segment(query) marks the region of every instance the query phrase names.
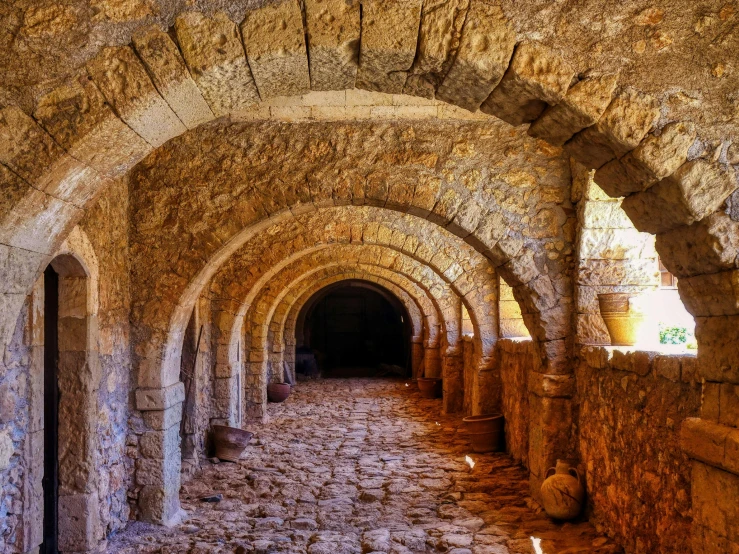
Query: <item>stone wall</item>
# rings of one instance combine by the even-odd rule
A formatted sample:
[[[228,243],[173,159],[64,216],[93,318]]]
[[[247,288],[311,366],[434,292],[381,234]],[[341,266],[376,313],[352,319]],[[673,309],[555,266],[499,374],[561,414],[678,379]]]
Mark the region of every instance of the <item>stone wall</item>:
[[[579,448],[588,494],[588,509],[592,521],[625,547],[627,553],[690,553],[691,509],[691,465],[687,455],[680,449],[680,427],[685,419],[697,415],[701,400],[701,386],[696,380],[696,359],[692,356],[671,356],[642,351],[625,351],[603,347],[585,347],[581,351],[577,374],[579,409]]]
[[[528,381],[529,373],[535,370],[539,363],[535,346],[531,340],[517,340],[503,339],[498,342],[497,346],[500,358],[500,371],[503,388],[502,401],[502,409],[505,420],[506,450],[516,461],[528,468],[529,426],[529,404]]]
[[[514,297],[512,288],[500,278],[499,291],[500,289],[499,308],[500,319],[499,317],[500,336],[506,338],[525,337],[530,339],[530,334],[525,324],[522,314],[520,306]]]

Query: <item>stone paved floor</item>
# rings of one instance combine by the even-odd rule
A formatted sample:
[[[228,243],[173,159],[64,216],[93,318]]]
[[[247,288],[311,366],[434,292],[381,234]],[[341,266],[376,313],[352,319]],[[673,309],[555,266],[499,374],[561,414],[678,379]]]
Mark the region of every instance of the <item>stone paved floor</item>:
[[[556,525],[549,521],[527,494],[526,472],[503,454],[471,454],[475,466],[471,470],[464,457],[472,452],[463,433],[458,431],[461,418],[440,416],[441,400],[423,400],[413,386],[407,388],[402,381],[358,379],[301,382],[287,402],[269,407],[270,423],[255,427],[256,436],[239,464],[207,464],[202,474],[182,487],[181,500],[191,519],[170,531],[135,523],[109,543],[108,552],[120,554],[147,553],[289,553],[334,554],[445,552],[452,554],[538,554],[613,553],[621,551],[587,523]],[[215,505],[202,502],[198,498],[220,492],[224,499]]]

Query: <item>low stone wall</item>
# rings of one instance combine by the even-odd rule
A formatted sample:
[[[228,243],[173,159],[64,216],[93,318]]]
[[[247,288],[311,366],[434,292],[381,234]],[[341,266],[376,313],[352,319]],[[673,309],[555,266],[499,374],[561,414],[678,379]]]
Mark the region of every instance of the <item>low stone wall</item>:
[[[497,344],[499,355],[502,386],[502,409],[506,424],[505,428],[506,436],[506,450],[516,461],[528,468],[529,432],[529,408],[528,377],[530,372],[534,370],[538,363],[534,343],[530,340],[519,340],[501,339]]]
[[[700,407],[701,389],[696,376],[696,360],[694,356],[663,355],[653,352],[628,352],[608,347],[589,346],[581,349],[576,371],[579,407],[579,449],[588,489],[588,509],[592,521],[625,547],[626,553],[690,553],[691,499],[691,465],[679,442],[681,424],[685,418],[696,416]]]

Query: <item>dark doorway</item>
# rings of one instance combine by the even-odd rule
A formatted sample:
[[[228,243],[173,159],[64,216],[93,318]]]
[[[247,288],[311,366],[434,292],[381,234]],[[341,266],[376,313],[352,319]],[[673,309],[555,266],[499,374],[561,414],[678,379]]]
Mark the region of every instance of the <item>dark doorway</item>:
[[[58,550],[58,436],[59,402],[58,369],[59,352],[58,341],[59,306],[59,275],[50,265],[44,272],[44,423],[44,476],[42,481],[44,494],[43,543],[41,547],[41,554],[56,554]]]
[[[316,355],[319,367],[324,377],[360,377],[377,375],[378,373],[394,375],[405,374],[409,365],[410,341],[410,323],[404,307],[393,295],[376,285],[359,281],[350,281],[325,289],[317,294],[313,303],[309,301],[303,336],[303,345],[311,349]]]

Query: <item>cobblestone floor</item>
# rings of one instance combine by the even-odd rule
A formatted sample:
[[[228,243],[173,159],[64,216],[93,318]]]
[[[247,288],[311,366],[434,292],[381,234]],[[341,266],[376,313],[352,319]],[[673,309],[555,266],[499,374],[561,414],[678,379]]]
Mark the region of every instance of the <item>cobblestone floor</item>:
[[[256,434],[240,463],[207,464],[202,473],[182,487],[181,501],[190,519],[171,531],[135,523],[109,543],[108,552],[120,554],[147,553],[285,553],[340,554],[444,552],[452,554],[538,554],[613,553],[621,551],[587,523],[554,525],[528,495],[527,473],[503,454],[472,454],[463,432],[458,431],[462,418],[440,416],[441,400],[423,400],[413,386],[407,388],[404,381],[357,379],[301,382],[286,403],[269,406],[270,422],[253,428]],[[199,501],[200,497],[221,492],[223,500],[215,505]],[[464,460],[467,454],[474,460],[474,469]]]

